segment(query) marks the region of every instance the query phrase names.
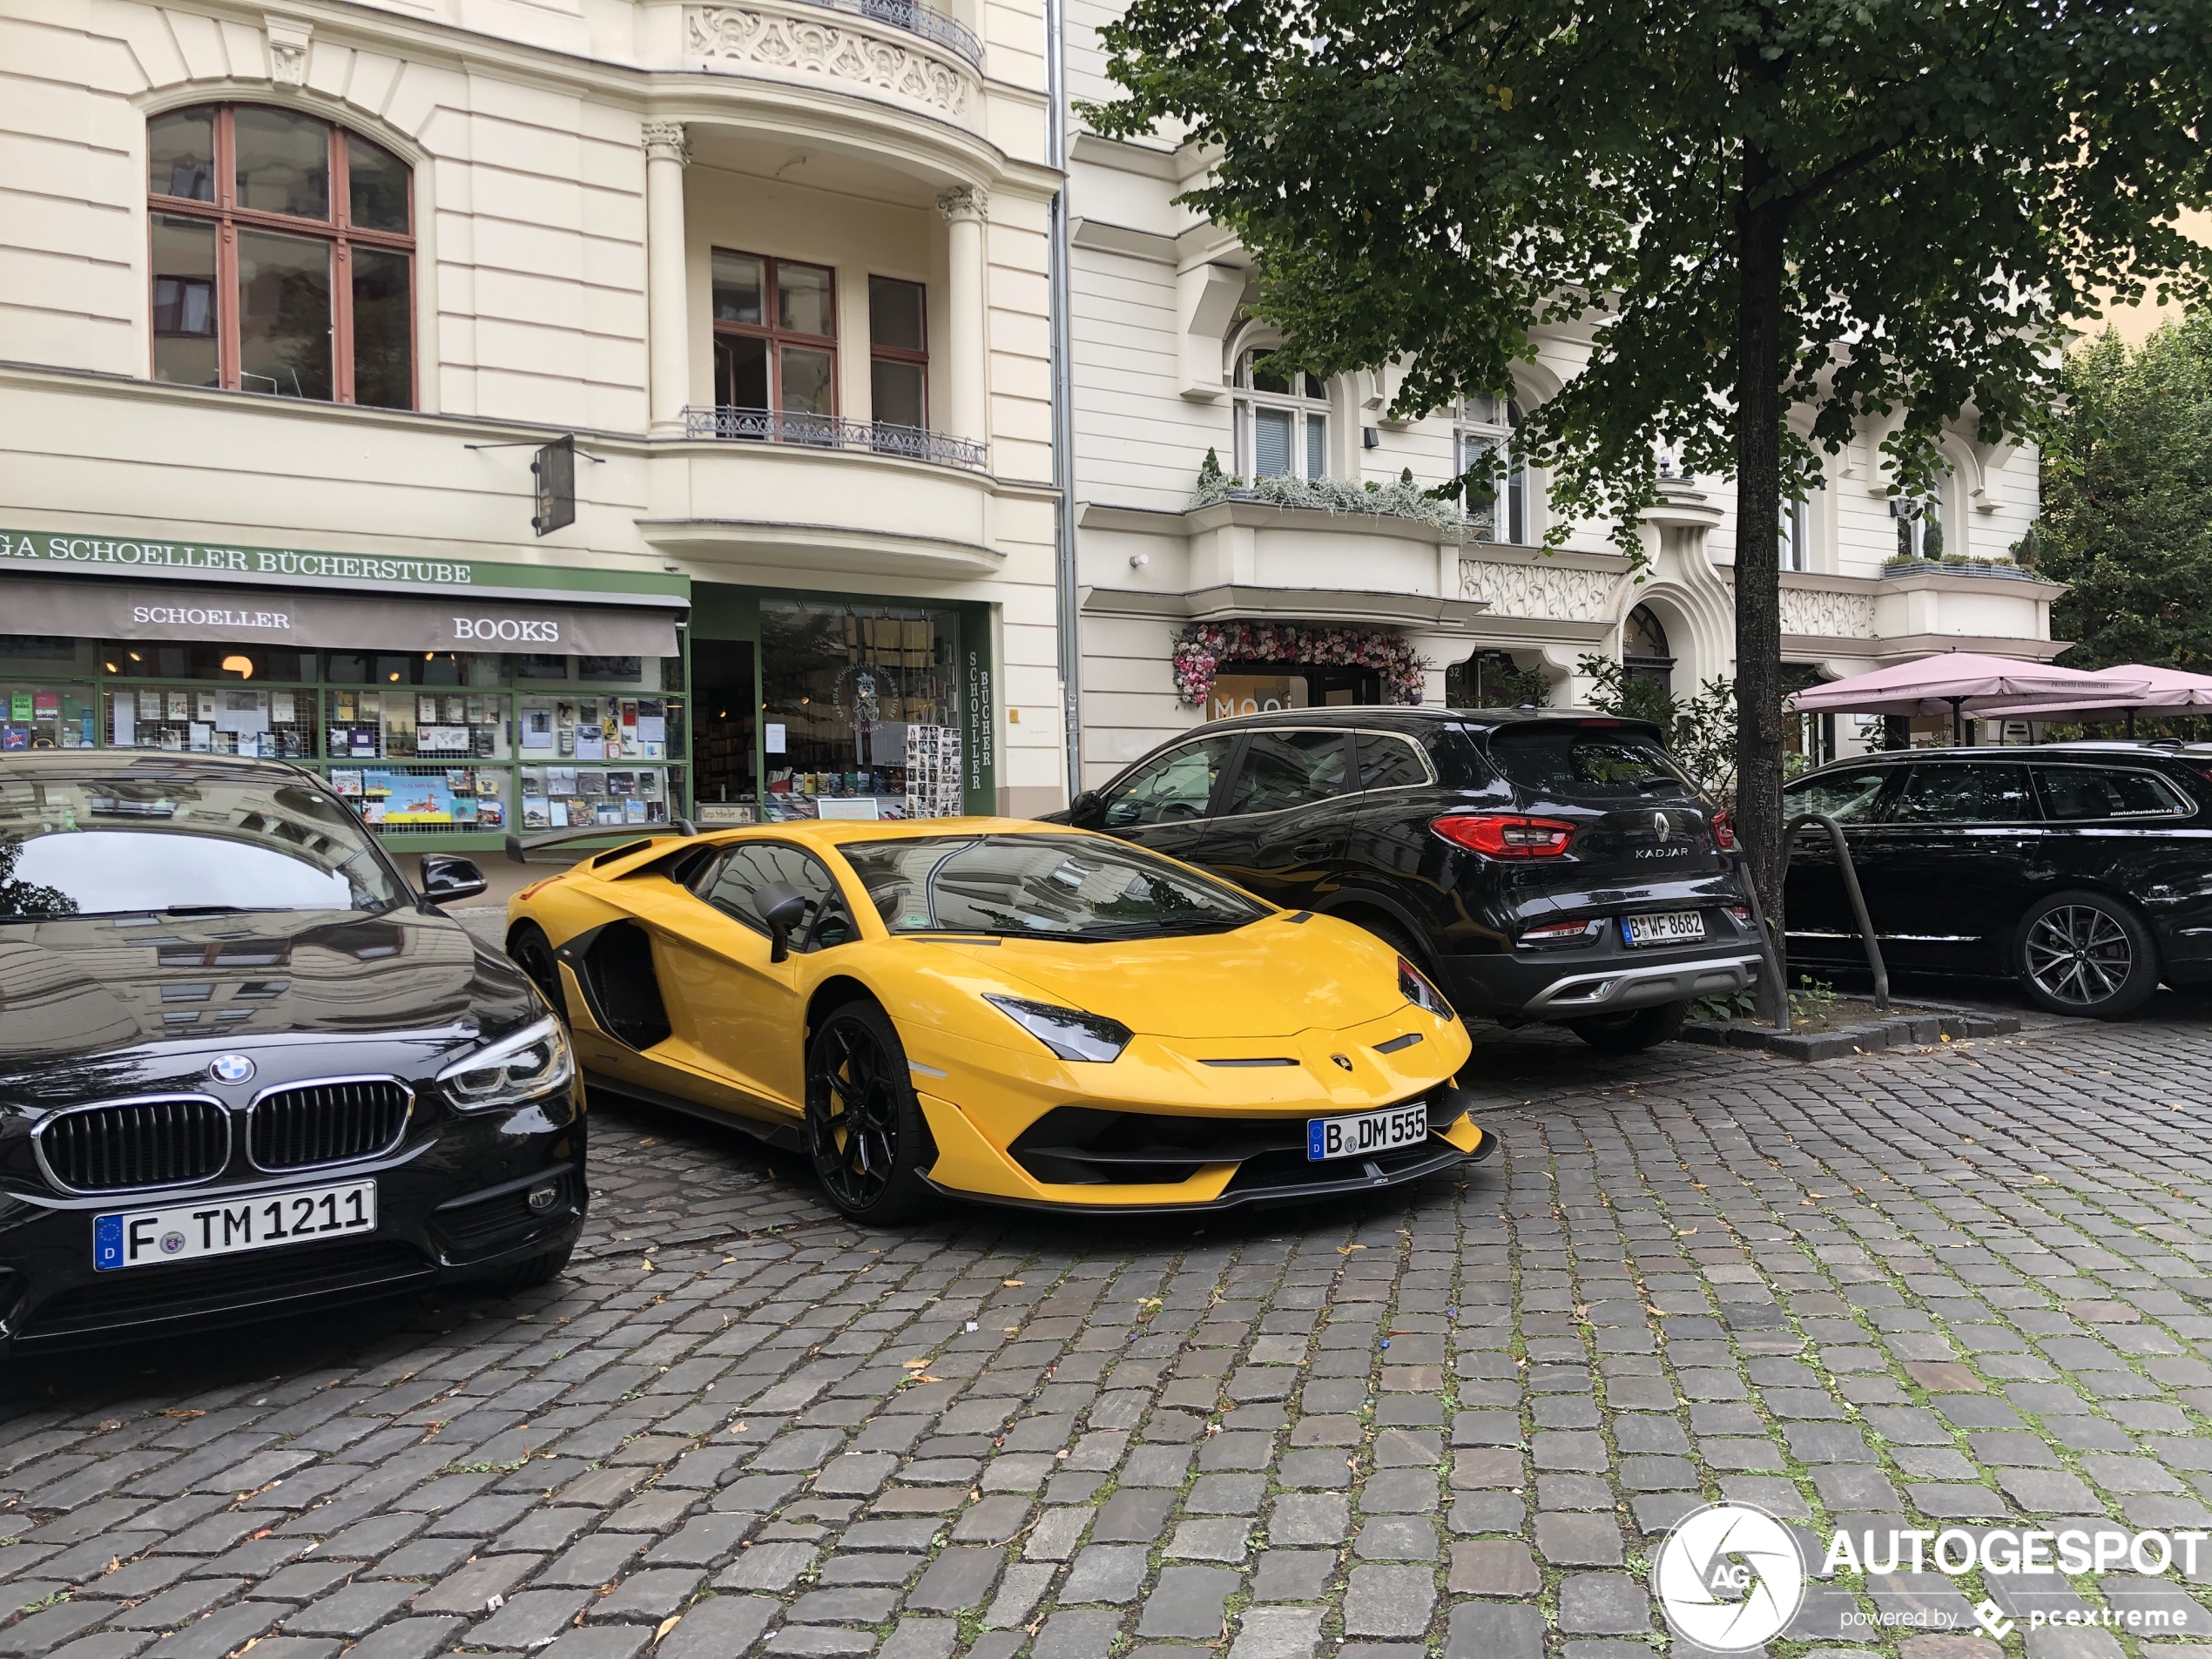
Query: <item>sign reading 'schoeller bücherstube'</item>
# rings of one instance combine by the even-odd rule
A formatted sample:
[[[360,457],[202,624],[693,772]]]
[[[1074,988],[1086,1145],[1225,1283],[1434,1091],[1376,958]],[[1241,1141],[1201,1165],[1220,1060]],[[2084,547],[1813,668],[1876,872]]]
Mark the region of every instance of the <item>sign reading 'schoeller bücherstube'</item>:
[[[276,582],[338,583],[431,587],[474,585],[476,566],[470,561],[332,554],[286,549],[240,548],[177,542],[104,537],[63,533],[20,533],[0,529],[0,559],[30,561],[118,572],[244,577]]]

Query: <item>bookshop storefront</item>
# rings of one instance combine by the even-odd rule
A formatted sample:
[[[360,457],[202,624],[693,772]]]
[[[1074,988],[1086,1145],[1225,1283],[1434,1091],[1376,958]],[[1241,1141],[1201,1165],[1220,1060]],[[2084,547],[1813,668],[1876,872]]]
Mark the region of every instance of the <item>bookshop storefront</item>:
[[[691,627],[696,816],[702,825],[819,819],[893,819],[995,813],[997,809],[990,606],[887,596],[779,591],[696,583]]]
[[[690,813],[685,629],[689,585],[676,577],[470,561],[384,558],[0,529],[0,749],[105,749],[256,756],[292,761],[318,772],[388,842],[408,852],[489,849],[512,831],[655,824]]]

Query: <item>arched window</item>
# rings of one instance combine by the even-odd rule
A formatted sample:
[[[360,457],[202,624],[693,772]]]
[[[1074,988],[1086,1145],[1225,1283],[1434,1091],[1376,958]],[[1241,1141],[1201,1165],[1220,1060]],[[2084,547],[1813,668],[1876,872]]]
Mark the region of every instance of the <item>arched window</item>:
[[[1455,468],[1462,475],[1497,451],[1507,451],[1507,471],[1494,484],[1494,496],[1487,502],[1476,491],[1468,497],[1468,509],[1478,539],[1525,546],[1530,540],[1526,469],[1511,452],[1512,432],[1521,424],[1521,412],[1517,401],[1475,396],[1461,403],[1455,421]]]
[[[1328,476],[1328,405],[1325,386],[1318,377],[1286,368],[1272,350],[1251,349],[1239,354],[1235,377],[1239,473],[1253,479],[1288,475],[1316,479]]]
[[[1630,611],[1622,626],[1622,664],[1627,680],[1650,683],[1662,691],[1670,690],[1675,661],[1663,626],[1649,607],[1639,604]]]
[[[153,379],[392,408],[414,408],[412,172],[391,152],[354,133],[294,111],[250,105],[202,105],[159,114],[148,122]]]

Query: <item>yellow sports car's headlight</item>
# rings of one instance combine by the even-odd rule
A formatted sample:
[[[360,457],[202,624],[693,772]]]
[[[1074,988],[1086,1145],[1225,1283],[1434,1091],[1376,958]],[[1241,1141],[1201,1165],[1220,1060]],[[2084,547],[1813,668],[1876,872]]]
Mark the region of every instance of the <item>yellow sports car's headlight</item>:
[[[1115,1020],[1073,1009],[997,995],[987,995],[985,999],[1043,1043],[1056,1057],[1073,1062],[1110,1062],[1116,1058],[1134,1036],[1130,1029]]]
[[[1456,1017],[1450,1004],[1430,981],[1406,959],[1399,957],[1398,963],[1399,988],[1406,1001],[1448,1022]]]
[[[523,1103],[567,1084],[573,1076],[573,1061],[566,1035],[556,1018],[546,1018],[460,1061],[441,1071],[437,1079],[454,1105],[464,1112]]]

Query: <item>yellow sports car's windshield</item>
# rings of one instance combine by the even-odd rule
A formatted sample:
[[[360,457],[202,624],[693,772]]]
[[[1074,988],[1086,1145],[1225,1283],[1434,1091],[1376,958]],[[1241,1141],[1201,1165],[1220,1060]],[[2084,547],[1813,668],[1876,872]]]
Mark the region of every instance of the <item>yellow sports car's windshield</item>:
[[[951,836],[841,844],[839,850],[854,870],[888,929],[894,934],[944,932],[1103,941],[1227,931],[1266,915],[1265,908],[1235,890],[1136,847],[1090,836],[1036,834]]]

